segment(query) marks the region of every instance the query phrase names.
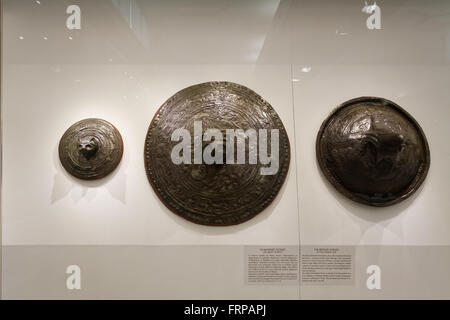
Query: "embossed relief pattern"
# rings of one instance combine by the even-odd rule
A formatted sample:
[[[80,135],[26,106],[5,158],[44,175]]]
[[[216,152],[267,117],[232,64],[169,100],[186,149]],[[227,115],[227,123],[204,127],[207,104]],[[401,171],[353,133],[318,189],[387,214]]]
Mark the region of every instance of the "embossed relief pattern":
[[[92,118],[82,120],[74,124],[65,132],[60,141],[59,146],[59,154],[60,160],[64,168],[72,175],[80,179],[89,180],[98,179],[104,177],[114,170],[120,162],[123,152],[123,144],[121,136],[117,129],[111,124],[105,120]]]
[[[290,147],[286,131],[280,119],[272,107],[252,90],[237,84],[226,82],[208,82],[183,89],[166,101],[156,114],[149,128],[145,145],[145,164],[148,177],[156,193],[168,208],[177,214],[193,222],[208,225],[229,225],[241,223],[255,216],[271,203],[279,191],[287,175],[290,158]],[[178,128],[185,128],[194,136],[194,121],[202,121],[203,132],[209,128],[216,128],[225,133],[225,129],[268,129],[279,129],[279,169],[275,175],[260,175],[262,164],[248,164],[248,146],[246,142],[246,164],[174,164],[171,160],[171,149],[177,142],[171,141],[172,132]],[[270,139],[268,139],[268,149],[270,153]],[[194,147],[192,138],[192,160]]]
[[[404,110],[393,102],[382,98],[368,97],[362,97],[345,102],[333,112],[324,122],[317,138],[317,159],[322,170],[327,179],[342,193],[351,199],[366,204],[376,206],[387,206],[398,202],[408,197],[418,188],[425,178],[430,164],[430,157],[428,145],[426,138],[417,122]]]

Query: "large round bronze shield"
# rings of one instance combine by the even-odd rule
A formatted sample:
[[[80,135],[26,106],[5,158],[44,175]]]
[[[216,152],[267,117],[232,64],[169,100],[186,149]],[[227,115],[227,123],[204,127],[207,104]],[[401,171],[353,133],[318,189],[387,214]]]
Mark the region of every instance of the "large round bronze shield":
[[[388,206],[404,200],[416,191],[425,179],[430,165],[430,152],[426,138],[421,128],[414,118],[402,108],[393,102],[383,98],[371,97],[363,97],[350,100],[337,107],[323,123],[318,134],[316,144],[316,154],[319,165],[325,176],[338,191],[354,201],[373,206]]]
[[[105,120],[92,118],[79,121],[68,128],[62,137],[59,144],[59,157],[62,164],[66,171],[77,178],[87,180],[91,180],[103,178],[115,169],[121,160],[123,152],[123,145],[122,138],[118,130],[111,124]]]
[[[156,113],[149,127],[145,143],[145,167],[148,178],[155,192],[162,202],[174,213],[192,222],[205,225],[221,226],[238,224],[250,219],[267,207],[275,198],[282,186],[287,174],[290,160],[290,147],[288,137],[282,122],[273,108],[260,96],[250,89],[238,84],[227,82],[207,82],[183,89],[167,100]],[[220,161],[208,162],[204,155],[213,143],[223,149],[213,148],[212,155],[218,155]],[[206,134],[210,128],[224,134],[205,141]],[[185,139],[173,139],[178,128],[189,134]],[[260,156],[260,152],[266,152],[274,156],[271,162],[265,161]],[[182,141],[186,147],[180,153],[175,149]],[[239,162],[238,150],[245,151],[245,158]],[[181,163],[173,158],[173,152],[184,159]],[[196,132],[195,125],[201,123],[201,130]],[[254,138],[253,132],[258,138],[255,145]],[[271,167],[270,173],[262,172]],[[234,139],[230,135],[235,134]]]

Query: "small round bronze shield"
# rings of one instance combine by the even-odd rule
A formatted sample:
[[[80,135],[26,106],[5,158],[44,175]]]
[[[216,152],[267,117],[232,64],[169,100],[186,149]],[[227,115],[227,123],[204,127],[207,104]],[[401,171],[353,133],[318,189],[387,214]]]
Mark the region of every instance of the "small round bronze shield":
[[[61,139],[59,145],[59,158],[65,170],[75,177],[84,180],[91,180],[103,178],[114,170],[120,162],[123,152],[123,145],[122,138],[118,130],[111,124],[105,120],[93,118],[89,118],[80,121],[74,124],[66,130]]]
[[[371,206],[387,206],[400,202],[414,193],[425,179],[430,165],[430,153],[427,140],[421,128],[414,118],[402,108],[393,102],[383,98],[371,97],[360,97],[343,103],[335,109],[323,123],[318,134],[316,144],[316,154],[319,165],[323,173],[328,180],[337,190],[350,199]]]

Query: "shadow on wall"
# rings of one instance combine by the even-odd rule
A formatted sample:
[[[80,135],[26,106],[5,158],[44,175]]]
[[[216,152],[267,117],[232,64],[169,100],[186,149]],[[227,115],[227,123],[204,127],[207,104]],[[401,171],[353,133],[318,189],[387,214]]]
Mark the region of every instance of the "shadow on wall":
[[[353,215],[354,222],[358,224],[360,228],[362,237],[367,231],[373,228],[374,225],[382,225],[384,229],[388,230],[396,234],[399,238],[403,238],[403,232],[401,228],[394,229],[389,227],[390,220],[400,214],[406,211],[413,203],[427,183],[429,179],[425,179],[425,180],[416,192],[402,202],[386,207],[374,207],[358,203],[347,198],[337,191],[325,177],[316,160],[316,170],[318,170],[322,181],[326,186],[328,191],[345,210]],[[380,234],[380,244],[382,240],[382,234]]]
[[[53,186],[51,196],[51,205],[69,195],[75,203],[83,199],[89,202],[93,200],[96,196],[100,187],[105,187],[113,198],[118,200],[125,204],[126,202],[126,187],[127,175],[123,172],[122,167],[127,165],[124,164],[125,156],[125,149],[124,152],[124,156],[116,169],[107,176],[101,179],[88,181],[76,178],[69,174],[63,167],[59,159],[58,149],[59,141],[54,148],[54,155],[53,159],[56,172],[53,179]]]

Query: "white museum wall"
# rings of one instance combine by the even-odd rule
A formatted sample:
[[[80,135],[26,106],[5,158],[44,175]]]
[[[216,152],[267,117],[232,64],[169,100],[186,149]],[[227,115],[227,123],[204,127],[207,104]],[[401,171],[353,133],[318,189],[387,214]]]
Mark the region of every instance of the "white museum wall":
[[[448,88],[450,77],[450,7],[448,1],[421,2],[417,1],[376,1],[381,9],[381,30],[370,30],[365,26],[368,15],[362,12],[363,3],[359,1],[319,1],[306,0],[292,2],[292,21],[293,79],[294,108],[296,129],[297,163],[299,187],[299,218],[301,247],[322,245],[329,247],[349,246],[355,248],[354,285],[301,285],[300,298],[305,299],[445,299],[449,297],[446,273],[450,262],[448,255],[450,213],[449,186],[450,170],[448,166],[450,155],[449,144],[450,94]],[[377,96],[392,100],[408,111],[423,128],[431,150],[431,167],[424,183],[411,198],[390,207],[374,208],[355,203],[338,193],[322,174],[317,164],[315,150],[316,137],[321,124],[335,107],[347,100],[361,96]],[[368,290],[366,283],[368,277],[367,268],[370,264],[379,266],[382,273],[382,290]]]
[[[240,225],[220,228],[196,225],[177,216],[164,207],[151,188],[145,173],[143,157],[144,142],[149,124],[157,110],[171,95],[190,85],[213,80],[237,82],[259,92],[275,108],[282,120],[290,137],[294,136],[289,67],[273,66],[250,67],[244,66],[85,66],[25,66],[7,65],[5,69],[3,137],[3,245],[32,244],[146,244],[150,245],[173,244],[195,245],[218,244],[236,245],[257,244],[298,244],[298,214],[296,198],[295,163],[294,151],[288,177],[279,195],[269,208],[253,219]],[[76,121],[91,117],[103,118],[117,127],[124,139],[124,156],[117,170],[105,179],[88,182],[78,180],[66,173],[60,164],[57,151],[59,140],[66,129]]]
[[[245,285],[245,245],[299,245],[294,125],[292,102],[291,69],[289,64],[257,64],[280,1],[192,2],[189,6],[183,1],[77,1],[82,10],[82,30],[67,30],[65,23],[67,2],[63,1],[45,1],[5,0],[4,5],[4,45],[2,125],[3,132],[2,221],[3,269],[2,298],[51,299],[103,298],[274,299],[298,299],[299,285]],[[249,87],[269,102],[280,116],[291,140],[291,166],[284,186],[271,206],[256,217],[240,225],[220,228],[196,225],[173,214],[158,200],[146,177],[143,158],[145,136],[150,122],[158,108],[176,92],[190,85],[213,80],[232,81]],[[57,149],[60,137],[71,124],[86,117],[100,117],[112,123],[120,131],[124,141],[123,159],[116,170],[103,180],[88,182],[77,180],[65,172],[58,159]],[[70,264],[79,264],[83,271],[83,289],[79,292],[65,290],[65,268]]]
[[[450,152],[448,141],[450,130],[446,120],[450,119],[450,93],[447,88],[450,80],[450,67],[443,66],[312,66],[310,73],[301,73],[301,66],[295,66],[296,76],[300,81],[294,83],[296,124],[300,121],[304,125],[296,127],[300,189],[300,224],[301,244],[369,245],[450,245],[450,236],[447,229],[450,224],[450,200],[448,196],[448,182],[450,178],[450,170],[448,163]],[[316,163],[315,146],[317,133],[322,123],[333,109],[343,102],[361,96],[377,96],[391,100],[403,107],[418,121],[425,133],[431,150],[431,166],[426,180],[417,192],[408,199],[398,204],[385,208],[376,208],[358,204],[346,198],[336,191],[323,175]],[[314,93],[325,89],[326,94],[318,95]]]
[[[7,246],[3,248],[4,264],[2,290],[2,299],[188,299],[299,299],[299,285],[259,285],[247,285],[245,281],[244,264],[244,253],[241,246],[206,245],[200,246],[173,245],[153,246]],[[67,290],[65,285],[67,277],[65,271],[67,266],[75,263],[81,268],[81,290]]]
[[[423,2],[413,1],[389,1],[377,2],[380,8],[381,29],[369,30],[366,24],[369,15],[361,11],[364,5],[354,0],[340,1],[294,1],[292,8],[292,48],[297,54],[293,60],[293,85],[299,191],[300,245],[450,245],[450,237],[446,227],[450,224],[449,169],[450,147],[447,141],[450,134],[448,123],[450,116],[450,94],[448,88],[450,77],[450,7],[448,1]],[[425,182],[412,197],[396,205],[385,208],[373,208],[350,201],[335,190],[322,174],[317,164],[315,152],[316,135],[322,123],[335,107],[346,101],[361,96],[374,96],[386,98],[400,105],[415,118],[425,132],[431,151],[431,166]]]
[[[450,49],[450,8],[447,1],[379,1],[382,11],[382,30],[368,30],[362,1],[264,0],[228,1],[162,1],[114,0],[78,1],[83,11],[83,29],[68,31],[65,26],[67,3],[60,1],[37,3],[23,0],[5,0],[4,5],[4,45],[2,125],[3,135],[2,176],[2,245],[6,246],[3,258],[11,280],[2,288],[4,297],[78,298],[64,291],[31,289],[22,279],[46,279],[73,258],[84,264],[92,287],[78,296],[85,298],[266,298],[270,299],[323,298],[416,298],[449,296],[440,279],[450,260],[438,247],[450,245],[449,153]],[[291,141],[291,164],[286,182],[273,204],[256,217],[240,225],[220,228],[195,225],[171,213],[156,197],[145,175],[143,153],[146,130],[158,107],[179,90],[193,84],[214,80],[233,81],[249,87],[269,102],[281,117]],[[390,99],[406,109],[422,126],[431,148],[431,167],[424,184],[409,200],[387,208],[373,208],[357,204],[340,195],[320,173],[315,156],[316,135],[322,122],[337,105],[349,99],[369,95]],[[249,286],[244,284],[244,245],[356,246],[355,286]],[[60,137],[71,124],[86,117],[101,117],[116,126],[124,138],[124,155],[119,167],[108,177],[99,181],[83,182],[69,176],[60,165],[57,148]],[[119,271],[113,263],[118,256],[110,252],[96,258],[94,253],[71,248],[65,256],[54,258],[53,247],[61,246],[148,245],[148,256],[133,259]],[[365,285],[365,266],[372,263],[382,265],[387,283],[383,292],[368,291]],[[34,257],[37,269],[25,270],[19,267]],[[114,289],[108,283],[120,273],[124,277]],[[417,253],[410,246],[438,246]],[[36,246],[36,250],[25,247],[16,252],[9,247]],[[410,280],[425,274],[419,281]]]
[[[146,244],[151,245],[174,244],[195,245],[298,244],[298,212],[296,196],[295,153],[292,148],[289,174],[281,192],[269,208],[253,219],[237,226],[219,228],[195,225],[169,212],[156,196],[147,180],[144,167],[143,150],[147,129],[157,109],[176,92],[190,85],[214,80],[236,82],[251,88],[271,104],[282,119],[290,138],[294,141],[290,65],[258,65],[257,61],[264,46],[264,41],[280,1],[247,1],[228,3],[194,1],[188,5],[182,1],[79,1],[82,14],[81,30],[67,30],[66,25],[66,3],[57,1],[37,3],[22,0],[4,2],[4,36],[3,165],[2,208],[3,245],[36,244]],[[68,175],[59,164],[57,148],[60,137],[71,124],[87,117],[99,117],[111,122],[121,132],[124,142],[124,156],[119,166],[109,177],[93,182],[83,182]]]

